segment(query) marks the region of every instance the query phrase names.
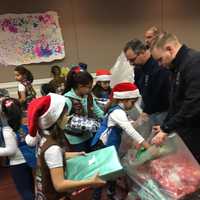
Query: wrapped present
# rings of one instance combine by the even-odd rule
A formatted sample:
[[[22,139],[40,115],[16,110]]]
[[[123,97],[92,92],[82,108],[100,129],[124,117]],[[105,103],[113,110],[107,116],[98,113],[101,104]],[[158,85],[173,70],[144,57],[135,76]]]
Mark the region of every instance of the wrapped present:
[[[123,171],[123,168],[119,160],[117,152],[114,146],[109,147],[105,148],[86,154],[86,156],[78,156],[73,158],[66,161],[66,165],[65,176],[67,179],[74,180],[80,180],[87,179],[93,176],[97,173],[99,173],[100,177],[105,180],[112,180],[116,178],[121,175],[122,175]]]
[[[80,135],[86,133],[96,133],[96,132],[100,126],[100,122],[92,118],[89,118],[85,116],[73,115],[72,115],[70,119],[66,125],[65,129],[70,135],[70,133],[74,135]]]
[[[185,199],[185,197],[194,193],[200,189],[200,167],[199,165],[190,152],[179,136],[175,134],[173,137],[175,139],[169,141],[161,147],[159,151],[153,151],[149,149],[147,152],[143,151],[139,152],[139,153],[134,150],[130,151],[126,156],[123,162],[125,169],[135,185],[138,187],[137,193],[141,200],[149,200],[166,199],[172,200]],[[163,196],[158,197],[158,194]],[[153,185],[155,186],[153,190]]]

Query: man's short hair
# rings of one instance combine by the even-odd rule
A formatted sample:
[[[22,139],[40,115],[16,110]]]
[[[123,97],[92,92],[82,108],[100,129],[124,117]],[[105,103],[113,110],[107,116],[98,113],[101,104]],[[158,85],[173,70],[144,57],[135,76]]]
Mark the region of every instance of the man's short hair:
[[[166,32],[164,32],[157,36],[151,46],[151,50],[155,48],[162,48],[169,42],[178,42],[178,39],[174,34]]]
[[[125,54],[128,49],[132,49],[134,52],[135,53],[137,54],[143,52],[141,51],[146,51],[147,49],[146,45],[141,41],[138,39],[134,39],[130,41],[125,45],[124,50]]]
[[[154,33],[153,34],[156,36],[160,34],[161,32],[159,28],[155,26],[154,26],[150,27],[150,28],[145,31],[148,32],[150,31]]]

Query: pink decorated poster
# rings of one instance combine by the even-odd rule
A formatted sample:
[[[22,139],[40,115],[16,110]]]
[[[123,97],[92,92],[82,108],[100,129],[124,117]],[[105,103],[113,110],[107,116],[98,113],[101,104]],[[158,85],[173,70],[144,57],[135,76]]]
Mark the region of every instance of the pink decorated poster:
[[[54,60],[63,59],[65,56],[64,43],[61,31],[58,20],[58,16],[56,12],[50,11],[49,12],[32,14],[8,14],[0,15],[0,64],[7,65],[20,65],[25,64],[46,62],[50,62]]]

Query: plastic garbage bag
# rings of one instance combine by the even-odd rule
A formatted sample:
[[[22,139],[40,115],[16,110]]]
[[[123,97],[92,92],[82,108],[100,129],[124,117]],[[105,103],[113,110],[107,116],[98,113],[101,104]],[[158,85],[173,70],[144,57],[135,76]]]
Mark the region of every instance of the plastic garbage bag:
[[[139,117],[133,122],[133,126],[145,139],[149,138],[149,137],[151,134],[152,129],[152,125],[149,117],[144,118],[140,116],[141,117]]]
[[[168,200],[172,200],[185,199],[189,195],[191,195],[197,191],[200,187],[200,166],[194,158],[182,140],[178,135],[174,134],[168,139],[165,144],[159,147],[152,147],[153,151],[150,147],[147,151],[139,152],[131,149],[123,159],[123,164],[126,171],[133,182],[133,186],[134,190],[137,194],[137,198],[140,200],[161,200],[159,199]],[[153,184],[156,188],[158,189],[153,189]],[[162,196],[160,196],[158,199],[158,194]]]
[[[117,58],[116,62],[111,70],[111,82],[110,84],[112,89],[116,84],[123,82],[134,82],[134,74],[133,65],[132,67],[126,58],[124,52],[121,52],[120,56]]]

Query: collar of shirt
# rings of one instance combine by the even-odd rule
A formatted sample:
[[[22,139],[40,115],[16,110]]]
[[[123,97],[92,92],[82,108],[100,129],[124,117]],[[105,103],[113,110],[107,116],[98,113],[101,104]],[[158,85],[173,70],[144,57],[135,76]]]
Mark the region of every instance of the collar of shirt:
[[[150,73],[151,73],[153,68],[156,66],[158,66],[158,64],[156,60],[152,58],[154,57],[151,56],[143,66],[144,67],[142,67],[144,72],[149,74]]]
[[[185,45],[182,45],[182,46],[179,50],[176,56],[172,62],[171,64],[173,67],[172,69],[173,71],[176,70],[174,71],[178,70],[181,65],[181,64],[185,57],[188,52],[189,48]]]
[[[122,103],[117,104],[124,110],[124,104]]]
[[[82,96],[84,97],[79,96],[76,94],[74,89],[71,89],[70,94],[67,96],[80,100],[81,101],[87,99],[87,95]]]

